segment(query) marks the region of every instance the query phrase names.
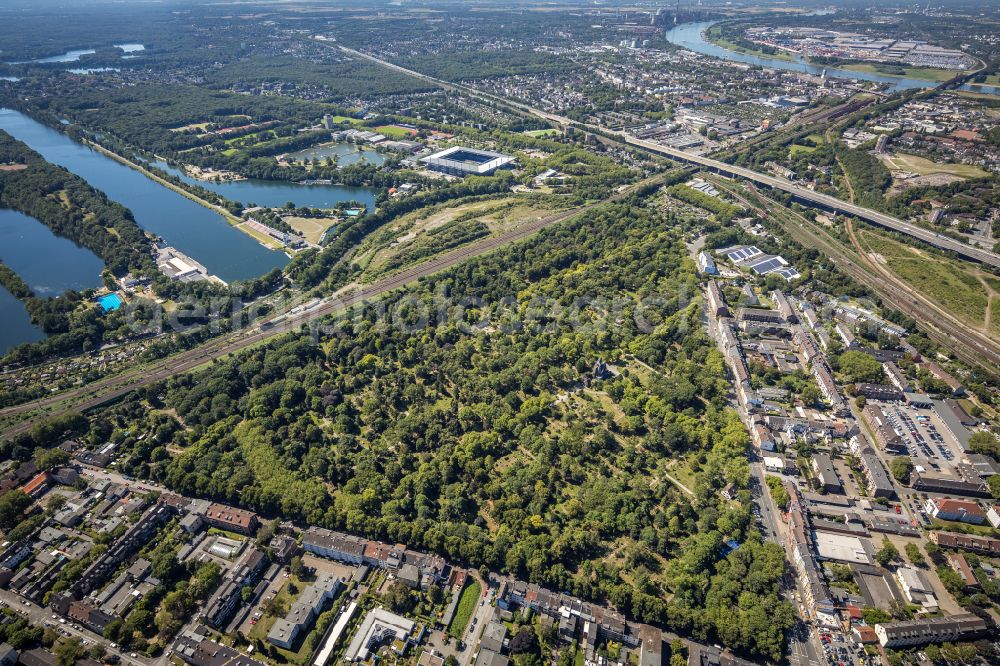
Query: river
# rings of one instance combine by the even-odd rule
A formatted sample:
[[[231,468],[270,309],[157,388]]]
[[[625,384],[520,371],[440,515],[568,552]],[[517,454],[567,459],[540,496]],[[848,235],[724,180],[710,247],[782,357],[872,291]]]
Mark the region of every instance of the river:
[[[61,166],[86,180],[94,187],[131,210],[138,224],[201,263],[212,273],[228,282],[253,278],[287,264],[288,258],[284,253],[266,248],[250,237],[234,228],[219,214],[148,178],[139,172],[79,143],[17,111],[0,108],[0,128],[27,144],[50,162]]]
[[[889,76],[870,72],[862,72],[811,64],[800,57],[794,61],[736,52],[714,44],[705,39],[703,33],[718,21],[705,21],[682,24],[667,31],[665,37],[667,41],[694,52],[712,56],[722,59],[766,67],[807,73],[818,76],[825,72],[831,77],[862,80],[887,84],[894,91],[936,87],[938,82],[914,78]],[[989,94],[1000,95],[1000,88],[993,86],[983,86],[964,84],[961,89]]]
[[[233,201],[237,201],[247,206],[254,205],[277,208],[285,206],[288,201],[293,201],[298,207],[323,208],[333,208],[340,202],[354,200],[364,203],[370,213],[375,209],[376,188],[318,184],[308,185],[280,181],[253,179],[217,182],[209,180],[199,180],[184,173],[181,169],[173,167],[165,162],[156,160],[153,165],[179,178],[186,183],[201,186]]]

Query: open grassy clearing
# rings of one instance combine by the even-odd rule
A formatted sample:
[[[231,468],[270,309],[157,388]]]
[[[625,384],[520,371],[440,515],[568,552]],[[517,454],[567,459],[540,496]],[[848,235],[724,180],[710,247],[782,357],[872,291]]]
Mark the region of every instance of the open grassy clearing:
[[[795,157],[801,154],[808,154],[814,152],[817,148],[812,146],[808,146],[797,144],[792,144],[789,149],[789,153],[791,157]]]
[[[345,116],[336,115],[331,117],[331,122],[334,124],[338,124],[347,123],[353,126],[360,126],[363,122],[362,120]]]
[[[921,176],[932,175],[951,175],[964,178],[981,178],[990,175],[985,171],[972,165],[949,163],[938,163],[919,156],[901,153],[881,157],[883,161],[890,170],[910,171]]]
[[[334,224],[335,220],[327,218],[307,218],[291,216],[282,218],[301,236],[311,243],[318,243],[324,232]]]
[[[534,138],[542,137],[560,136],[560,131],[555,129],[549,128],[550,129],[529,130],[522,132],[526,135]]]
[[[938,306],[962,320],[980,329],[984,328],[987,309],[990,298],[978,277],[976,269],[959,261],[943,258],[904,244],[872,231],[864,229],[859,235],[860,242],[867,250],[880,256],[886,266],[916,290],[933,300]]]
[[[705,34],[706,40],[716,45],[731,51],[768,58],[791,61],[795,61],[795,56],[789,53],[781,51],[777,51],[774,53],[767,53],[762,50],[747,48],[728,39],[722,36],[721,26],[712,26]]]
[[[884,65],[869,63],[857,63],[839,67],[848,70],[904,78],[912,78],[937,82],[946,81],[961,73],[955,70],[937,68],[915,67],[907,67],[891,65]]]
[[[506,198],[475,201],[457,205],[445,204],[405,215],[385,229],[375,233],[366,241],[358,255],[357,263],[365,268],[363,280],[372,279],[385,270],[393,270],[401,259],[409,255],[414,259],[425,259],[459,245],[447,244],[435,249],[434,243],[442,243],[447,226],[483,224],[487,233],[482,235],[501,233],[520,225],[558,212],[561,208],[556,201],[541,203],[525,197],[512,196]]]

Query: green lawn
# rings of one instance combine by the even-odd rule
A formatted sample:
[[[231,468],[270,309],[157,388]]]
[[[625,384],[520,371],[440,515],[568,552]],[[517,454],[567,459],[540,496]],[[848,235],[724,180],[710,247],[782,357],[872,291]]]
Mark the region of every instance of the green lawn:
[[[481,584],[475,579],[470,577],[465,587],[463,588],[456,611],[448,628],[448,634],[454,638],[460,640],[464,634],[466,627],[470,620],[475,610],[482,592]]]
[[[913,78],[930,81],[939,82],[947,81],[961,72],[955,70],[919,67],[890,66],[868,63],[860,63],[841,66],[846,70],[878,74],[886,76]]]
[[[526,135],[536,138],[555,136],[560,135],[560,131],[556,129],[548,128],[550,129],[531,130],[522,132]]]
[[[964,178],[981,178],[989,176],[989,173],[973,165],[954,163],[939,163],[919,156],[902,153],[898,153],[891,156],[886,156],[883,161],[889,168],[913,172],[921,176],[939,174],[952,175]]]
[[[791,157],[795,157],[801,154],[806,154],[814,152],[816,149],[816,147],[808,146],[798,144],[794,144],[790,146],[789,153]]]
[[[400,140],[401,139],[406,139],[414,135],[414,132],[402,127],[390,125],[374,127],[373,130],[385,136],[390,139]]]
[[[331,118],[332,123],[337,124],[348,123],[354,126],[361,125],[363,121],[359,119],[337,115],[336,115]]]

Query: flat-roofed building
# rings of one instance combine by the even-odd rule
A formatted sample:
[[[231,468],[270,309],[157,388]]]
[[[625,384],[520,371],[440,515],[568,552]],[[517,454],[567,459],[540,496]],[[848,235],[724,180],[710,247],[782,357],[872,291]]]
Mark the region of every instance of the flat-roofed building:
[[[360,662],[367,661],[370,655],[386,644],[393,645],[392,649],[400,656],[404,653],[416,625],[414,621],[394,614],[384,609],[375,608],[365,617],[351,642],[344,653],[344,659],[349,662]]]
[[[462,146],[454,146],[419,159],[428,169],[462,177],[470,175],[487,176],[492,174],[498,169],[511,167],[515,161],[514,157],[497,152],[481,150]]]
[[[663,637],[662,632],[658,629],[649,625],[641,625],[638,634],[641,642],[640,647],[639,666],[662,666],[662,655]]]
[[[901,566],[896,570],[896,577],[900,588],[909,603],[921,606],[924,611],[935,612],[939,609],[933,588],[922,572],[912,567]]]
[[[970,612],[953,616],[882,623],[875,624],[875,630],[883,647],[893,648],[969,640],[986,634],[988,627],[984,620]]]
[[[992,504],[987,510],[987,519],[991,526],[995,528],[1000,528],[1000,505],[996,504]]]

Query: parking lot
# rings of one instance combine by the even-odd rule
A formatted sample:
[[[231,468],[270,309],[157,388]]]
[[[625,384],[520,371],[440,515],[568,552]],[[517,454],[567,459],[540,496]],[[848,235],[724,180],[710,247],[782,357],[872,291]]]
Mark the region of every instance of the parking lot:
[[[919,409],[909,406],[886,404],[882,406],[890,426],[902,435],[907,445],[909,455],[915,464],[932,473],[954,474],[954,464],[960,462],[961,447],[933,409]]]

